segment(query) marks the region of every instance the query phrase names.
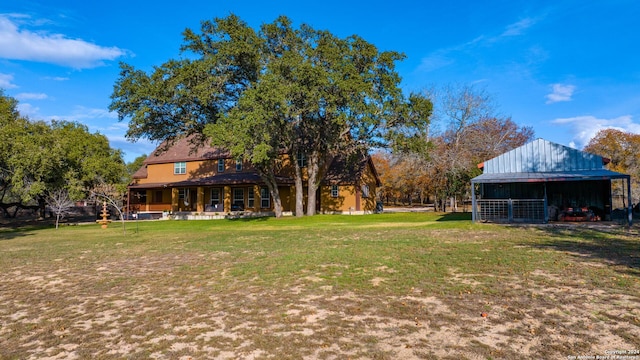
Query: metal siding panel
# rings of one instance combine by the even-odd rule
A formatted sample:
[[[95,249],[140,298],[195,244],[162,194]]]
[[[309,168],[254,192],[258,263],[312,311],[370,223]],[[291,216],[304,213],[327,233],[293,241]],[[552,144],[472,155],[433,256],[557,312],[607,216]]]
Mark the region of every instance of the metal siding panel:
[[[565,171],[573,171],[575,170],[574,163],[574,157],[572,156],[572,152],[568,149],[563,147],[564,157],[564,167]]]
[[[550,144],[546,143],[542,148],[543,163],[543,167],[542,171],[548,172],[549,171],[553,168],[553,164],[552,155]]]
[[[556,171],[562,171],[566,170],[565,165],[566,167],[565,158],[565,153],[564,148],[557,146],[554,147],[554,152],[556,155],[556,160],[553,166],[553,170]]]
[[[528,166],[527,156],[530,145],[531,144],[527,144],[528,146],[524,146],[516,149],[515,154],[513,154],[517,157],[514,159],[514,167],[513,165],[514,172],[520,172],[527,168]]]
[[[579,170],[580,169],[579,165],[580,161],[579,157],[576,151],[572,149],[568,151],[570,151],[572,162],[572,170],[575,171]]]
[[[540,141],[537,141],[534,153],[534,154],[531,155],[535,158],[535,167],[536,171],[546,171],[545,168],[545,160],[544,162],[546,152],[544,148],[544,143]]]
[[[551,171],[551,169],[553,169],[554,160],[553,159],[555,158],[554,154],[553,149],[549,143],[545,143],[543,148],[545,160],[544,165],[544,171]]]
[[[524,165],[523,160],[522,148],[515,148],[513,152],[513,156],[511,160],[511,167],[510,172],[520,172]]]

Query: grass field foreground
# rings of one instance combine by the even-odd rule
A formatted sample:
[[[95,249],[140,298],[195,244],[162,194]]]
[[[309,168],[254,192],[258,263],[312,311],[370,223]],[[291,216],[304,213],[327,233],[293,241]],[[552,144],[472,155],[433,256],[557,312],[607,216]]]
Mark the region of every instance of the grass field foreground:
[[[611,351],[636,352],[640,347],[640,244],[637,228],[628,229],[614,225],[573,224],[519,227],[471,223],[467,214],[406,213],[363,216],[321,216],[302,218],[236,220],[128,222],[125,237],[119,223],[102,230],[98,225],[65,226],[58,229],[0,228],[0,359],[198,359],[205,358],[228,359],[509,359],[604,355]]]

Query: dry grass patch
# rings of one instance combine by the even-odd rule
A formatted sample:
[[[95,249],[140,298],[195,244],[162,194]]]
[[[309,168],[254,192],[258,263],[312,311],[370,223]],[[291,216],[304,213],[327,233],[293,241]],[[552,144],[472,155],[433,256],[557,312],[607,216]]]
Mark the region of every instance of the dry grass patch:
[[[216,358],[221,359],[422,359],[427,358],[476,359],[565,358],[569,355],[604,355],[606,351],[640,349],[640,268],[638,235],[621,228],[608,229],[536,227],[516,228],[471,224],[462,218],[451,221],[433,214],[409,214],[405,215],[252,221],[160,222],[138,224],[139,231],[122,238],[120,229],[85,227],[0,232],[0,292],[0,359],[117,359],[121,358],[160,359]]]

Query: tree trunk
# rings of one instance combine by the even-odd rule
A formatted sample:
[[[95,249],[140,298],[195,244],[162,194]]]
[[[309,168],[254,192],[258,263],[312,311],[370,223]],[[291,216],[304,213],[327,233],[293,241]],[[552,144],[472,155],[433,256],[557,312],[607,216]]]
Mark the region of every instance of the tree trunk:
[[[46,207],[46,202],[44,198],[43,197],[39,197],[37,201],[38,201],[39,212],[39,216],[42,220],[43,219],[46,217],[45,211]]]
[[[269,190],[272,197],[273,198],[274,206],[275,217],[277,218],[281,218],[283,213],[281,199],[279,195],[279,192],[276,184],[275,188],[271,189],[271,187]]]
[[[307,207],[307,215],[311,216],[316,214],[316,196],[318,187],[319,165],[319,156],[317,152],[313,152],[310,156],[308,160],[308,164],[307,168],[308,174],[308,184]]]
[[[304,216],[304,205],[303,201],[304,195],[303,187],[302,170],[299,163],[298,164],[297,158],[291,157],[291,161],[294,163],[295,175],[294,179],[295,185],[295,213],[296,217],[300,217]]]
[[[274,178],[273,181],[266,181],[267,186],[269,190],[270,195],[273,201],[275,215],[277,219],[278,218],[282,217],[282,204],[277,185]]]
[[[272,170],[276,167],[274,166],[255,166],[258,173],[267,186],[271,197],[273,201],[274,210],[276,218],[282,217],[282,212],[283,212],[281,199],[280,197],[276,179],[275,174]]]

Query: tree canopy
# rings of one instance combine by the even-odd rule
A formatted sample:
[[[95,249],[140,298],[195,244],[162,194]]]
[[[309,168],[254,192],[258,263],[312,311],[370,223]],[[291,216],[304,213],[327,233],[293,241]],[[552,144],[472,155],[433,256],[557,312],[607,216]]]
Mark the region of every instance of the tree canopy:
[[[227,17],[203,22],[199,34],[189,29],[184,31],[183,59],[167,61],[148,74],[123,63],[112,96],[111,110],[117,111],[120,119],[130,118],[127,136],[132,139],[171,140],[181,136],[197,134],[200,140],[209,139],[216,145],[226,147],[234,156],[247,158],[256,168],[269,188],[278,214],[279,198],[275,178],[284,154],[290,159],[305,158],[307,165],[305,171],[308,179],[307,214],[314,214],[316,190],[332,160],[338,154],[361,154],[373,146],[415,147],[414,143],[423,142],[431,111],[431,103],[425,97],[415,94],[406,99],[399,87],[400,78],[394,64],[405,56],[394,51],[379,51],[374,45],[355,35],[344,38],[305,25],[295,28],[287,17],[282,16],[256,30],[233,14]],[[295,160],[291,162],[295,165],[296,195],[296,214],[302,214],[302,171]]]
[[[111,148],[106,137],[97,133],[91,134],[85,125],[64,121],[53,121],[49,123],[42,121],[32,121],[21,115],[17,109],[18,102],[0,91],[0,204],[6,216],[10,215],[8,209],[12,207],[16,209],[37,203],[43,208],[46,197],[57,189],[66,189],[72,199],[80,199],[88,195],[88,190],[99,181],[122,184],[126,181],[126,172],[120,151]]]
[[[635,134],[615,129],[602,129],[592,138],[584,149],[585,151],[599,155],[610,160],[607,166],[610,170],[631,175],[631,182],[632,198],[637,199],[640,197],[640,134]]]
[[[390,175],[386,175],[390,181],[385,184],[385,192],[392,198],[410,198],[414,196],[421,197],[428,195],[435,197],[436,209],[445,210],[444,199],[453,199],[452,206],[456,206],[456,199],[469,198],[470,180],[482,172],[477,166],[481,162],[492,158],[532,140],[534,134],[532,128],[518,125],[509,118],[499,116],[494,108],[492,97],[484,89],[466,85],[448,85],[436,90],[427,91],[427,96],[434,100],[434,119],[428,137],[428,144],[419,146],[418,151],[409,148],[393,154],[387,161],[391,169]]]

